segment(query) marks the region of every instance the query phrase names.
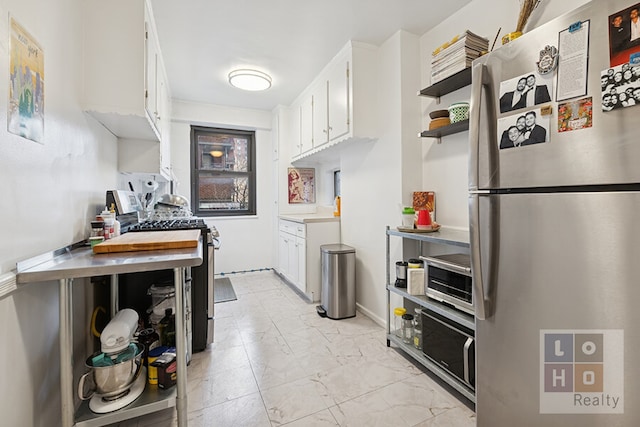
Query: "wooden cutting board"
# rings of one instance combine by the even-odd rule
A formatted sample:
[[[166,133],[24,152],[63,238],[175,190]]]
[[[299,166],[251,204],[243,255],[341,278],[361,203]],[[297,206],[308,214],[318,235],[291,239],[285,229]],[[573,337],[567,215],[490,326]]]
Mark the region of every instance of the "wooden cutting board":
[[[111,253],[137,251],[157,250],[168,249],[189,248],[196,247],[201,233],[200,230],[171,230],[167,231],[130,232],[108,240],[93,247],[93,252],[97,254],[104,253]]]

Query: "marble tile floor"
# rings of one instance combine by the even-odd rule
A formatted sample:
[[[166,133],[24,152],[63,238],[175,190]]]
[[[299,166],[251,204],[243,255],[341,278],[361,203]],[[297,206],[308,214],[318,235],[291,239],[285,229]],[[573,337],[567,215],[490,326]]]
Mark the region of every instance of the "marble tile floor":
[[[188,426],[193,427],[257,427],[362,426],[471,427],[476,425],[474,412],[402,352],[386,346],[385,329],[358,311],[356,318],[337,320],[318,317],[314,304],[308,304],[272,271],[230,274],[238,300],[216,304],[214,343],[205,351],[194,354],[188,369]],[[175,408],[112,425],[119,427],[177,427]]]

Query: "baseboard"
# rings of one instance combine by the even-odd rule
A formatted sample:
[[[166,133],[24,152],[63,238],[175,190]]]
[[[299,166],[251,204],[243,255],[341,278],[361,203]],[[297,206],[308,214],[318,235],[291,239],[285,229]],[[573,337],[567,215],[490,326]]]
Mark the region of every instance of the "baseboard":
[[[381,318],[373,313],[373,312],[365,308],[365,307],[358,303],[356,303],[356,309],[368,317],[381,327],[386,328],[386,320]]]

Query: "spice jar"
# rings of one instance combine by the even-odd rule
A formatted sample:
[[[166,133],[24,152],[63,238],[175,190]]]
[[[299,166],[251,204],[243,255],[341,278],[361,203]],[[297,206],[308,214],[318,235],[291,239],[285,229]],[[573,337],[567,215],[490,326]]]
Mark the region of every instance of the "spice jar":
[[[402,338],[402,316],[406,313],[406,309],[402,307],[398,307],[394,309],[394,326],[395,334],[398,338]]]
[[[404,314],[402,317],[402,339],[405,344],[413,344],[413,324],[414,316],[411,314]]]

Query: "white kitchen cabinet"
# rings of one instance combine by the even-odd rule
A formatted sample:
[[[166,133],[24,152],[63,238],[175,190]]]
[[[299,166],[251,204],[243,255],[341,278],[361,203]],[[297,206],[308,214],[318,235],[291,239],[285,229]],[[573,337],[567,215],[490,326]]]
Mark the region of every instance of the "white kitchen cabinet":
[[[84,0],[84,30],[83,63],[84,73],[84,109],[118,137],[136,140],[149,140],[160,141],[163,135],[167,133],[165,123],[169,123],[167,111],[169,93],[151,7],[147,0],[111,0],[107,2],[99,0]]]
[[[301,218],[301,222],[279,219],[279,249],[278,274],[295,287],[311,302],[316,302],[320,300],[321,286],[321,261],[320,246],[326,244],[340,243],[340,221],[331,217],[324,220],[313,220],[306,222]]]
[[[313,148],[319,147],[325,144],[329,141],[329,135],[328,130],[329,126],[328,119],[328,107],[327,90],[328,82],[323,79],[316,84],[312,91],[313,104],[312,115],[313,141]]]
[[[313,126],[313,95],[311,94],[304,97],[300,105],[300,112],[299,127],[300,131],[299,150],[298,155],[308,152],[313,148],[314,131]]]
[[[292,162],[309,158],[330,147],[352,140],[374,140],[376,133],[376,117],[372,108],[376,100],[376,57],[377,47],[359,42],[350,41],[329,63],[293,103],[301,106],[300,123],[300,140],[291,142],[294,146],[298,145],[300,150],[292,150]],[[312,106],[311,111],[307,110],[310,104]],[[308,144],[310,135],[312,143]]]

